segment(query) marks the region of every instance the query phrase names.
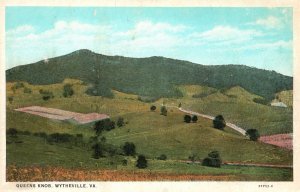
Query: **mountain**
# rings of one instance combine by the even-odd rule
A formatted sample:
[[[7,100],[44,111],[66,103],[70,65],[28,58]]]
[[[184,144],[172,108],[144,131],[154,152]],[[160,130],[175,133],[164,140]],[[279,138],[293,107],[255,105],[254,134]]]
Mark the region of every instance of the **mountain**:
[[[200,85],[207,86],[219,89],[226,89],[235,86],[239,86],[248,91],[264,97],[270,99],[274,97],[275,93],[285,90],[291,90],[292,86],[293,78],[271,71],[254,68],[242,65],[205,65],[197,64],[186,61],[161,57],[133,58],[118,56],[109,56],[98,54],[88,50],[79,50],[69,54],[49,59],[47,62],[41,61],[31,64],[19,66],[6,70],[6,79],[8,82],[17,81],[26,81],[32,84],[51,84],[61,82],[66,78],[79,79],[87,83],[97,85],[103,89],[112,89],[128,93],[132,93],[140,95],[160,97],[178,97],[183,96],[177,85]]]

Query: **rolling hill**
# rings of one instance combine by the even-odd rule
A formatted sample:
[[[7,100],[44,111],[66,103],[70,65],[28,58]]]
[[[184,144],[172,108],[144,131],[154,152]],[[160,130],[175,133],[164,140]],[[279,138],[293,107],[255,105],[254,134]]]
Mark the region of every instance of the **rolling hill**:
[[[59,83],[68,78],[72,78],[81,80],[86,83],[97,85],[101,90],[99,96],[111,91],[111,89],[138,95],[160,97],[182,97],[183,95],[177,85],[201,85],[219,89],[225,89],[235,86],[239,86],[251,93],[264,97],[269,100],[275,97],[275,93],[285,90],[291,90],[293,79],[292,77],[282,75],[273,71],[264,70],[240,65],[202,65],[180,60],[161,57],[135,58],[116,56],[108,56],[94,53],[88,50],[79,50],[66,55],[49,59],[47,62],[41,61],[31,64],[19,66],[6,71],[6,79],[8,82],[19,81],[25,81],[32,84],[41,85]]]

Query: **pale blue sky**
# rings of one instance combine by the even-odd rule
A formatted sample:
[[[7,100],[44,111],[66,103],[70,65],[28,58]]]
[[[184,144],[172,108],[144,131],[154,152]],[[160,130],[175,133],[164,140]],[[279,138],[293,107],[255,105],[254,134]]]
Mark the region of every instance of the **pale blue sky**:
[[[83,7],[6,7],[6,69],[19,65],[26,64],[69,53],[78,49],[88,49],[101,54],[135,57],[161,56],[185,60],[202,64],[242,64],[264,69],[273,70],[286,75],[292,75],[293,52],[292,47],[293,42],[292,31],[292,8],[286,8],[164,8],[119,8],[109,7],[103,8]]]

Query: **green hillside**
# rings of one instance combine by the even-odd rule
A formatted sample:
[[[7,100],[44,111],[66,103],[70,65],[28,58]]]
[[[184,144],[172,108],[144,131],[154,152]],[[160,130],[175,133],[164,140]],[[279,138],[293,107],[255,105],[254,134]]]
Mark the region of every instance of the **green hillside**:
[[[285,76],[272,71],[263,70],[240,65],[216,65],[212,66],[196,64],[187,61],[177,60],[161,57],[137,58],[132,58],[117,56],[107,56],[94,53],[88,50],[81,50],[62,56],[49,59],[47,63],[43,61],[28,65],[19,66],[6,71],[6,78],[8,82],[17,81],[25,81],[34,84],[52,84],[61,82],[66,78],[73,78],[82,80],[83,82],[93,84],[100,89],[100,95],[111,95],[110,89],[121,91],[121,92],[158,97],[179,97],[183,96],[177,86],[182,85],[203,85],[219,89],[229,88],[235,86],[239,86],[251,93],[270,99],[274,97],[274,94],[280,91],[292,89],[292,77]]]

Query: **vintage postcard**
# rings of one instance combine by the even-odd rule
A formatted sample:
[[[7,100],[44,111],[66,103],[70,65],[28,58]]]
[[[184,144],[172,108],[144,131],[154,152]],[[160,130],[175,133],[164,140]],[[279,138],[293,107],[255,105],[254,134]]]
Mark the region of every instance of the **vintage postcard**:
[[[298,58],[299,31],[296,23],[299,16],[299,2],[293,1],[275,4],[271,0],[264,3],[205,1],[185,3],[144,1],[128,2],[117,1],[113,2],[31,2],[6,1],[1,4],[2,21],[1,26],[1,82],[1,152],[2,162],[1,191],[186,191],[220,190],[243,191],[297,191],[297,126],[297,104],[299,100],[297,93]]]

